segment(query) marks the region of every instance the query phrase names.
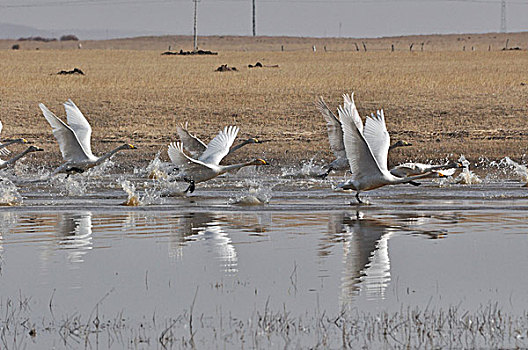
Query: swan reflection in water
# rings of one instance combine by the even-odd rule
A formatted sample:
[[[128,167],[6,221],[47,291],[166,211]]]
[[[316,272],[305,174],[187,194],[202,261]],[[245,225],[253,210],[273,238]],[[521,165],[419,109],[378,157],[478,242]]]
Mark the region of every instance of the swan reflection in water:
[[[231,239],[224,229],[225,223],[222,222],[222,216],[218,214],[201,212],[203,213],[187,213],[182,215],[179,220],[179,231],[175,241],[172,246],[175,250],[175,255],[181,259],[183,256],[183,248],[188,242],[203,241],[207,247],[207,250],[213,252],[221,263],[224,273],[233,274],[238,271],[238,258],[237,253]]]
[[[388,251],[388,242],[394,230],[391,226],[377,220],[363,218],[363,214],[359,212],[352,215],[345,212],[330,215],[329,222],[330,239],[335,242],[340,240],[343,244],[343,263],[344,267],[341,286],[341,299],[343,304],[349,304],[354,296],[363,294],[369,299],[384,299],[386,290],[390,282],[390,261]]]
[[[83,258],[87,251],[93,249],[92,236],[92,212],[78,212],[76,213],[67,213],[61,214],[57,223],[56,228],[57,243],[58,243],[60,249],[68,249],[68,260],[75,263],[80,263],[84,261]]]
[[[0,255],[3,251],[3,238],[5,235],[10,234],[14,227],[16,227],[18,219],[18,215],[17,215],[13,212],[5,211],[7,212],[0,212]],[[0,262],[1,265],[1,260]],[[0,258],[1,259],[1,255]]]
[[[178,229],[171,235],[170,248],[170,255],[174,258],[183,259],[185,245],[186,246],[195,242],[199,242],[206,248],[208,252],[212,252],[220,263],[224,272],[228,274],[236,274],[238,271],[238,254],[228,232],[230,230],[248,232],[250,236],[265,236],[271,221],[271,216],[265,213],[242,213],[226,213],[196,212],[190,212],[179,215],[179,219]]]

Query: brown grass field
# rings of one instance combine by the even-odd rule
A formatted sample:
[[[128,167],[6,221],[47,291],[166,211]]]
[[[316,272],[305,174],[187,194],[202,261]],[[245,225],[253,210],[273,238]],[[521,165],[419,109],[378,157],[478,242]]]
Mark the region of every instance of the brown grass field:
[[[188,120],[190,129],[207,141],[225,125],[235,124],[241,127],[240,138],[255,136],[271,142],[247,147],[227,162],[261,156],[275,164],[296,164],[302,159],[331,159],[324,120],[314,106],[317,96],[323,96],[332,109],[342,102],[341,93],[354,91],[357,105],[362,116],[381,108],[385,110],[387,125],[393,139],[405,139],[415,145],[391,153],[390,162],[439,160],[448,157],[455,159],[461,154],[474,161],[484,157],[494,160],[508,156],[521,161],[528,143],[528,55],[526,50],[528,33],[456,35],[367,39],[340,39],[216,37],[200,38],[201,48],[220,51],[218,56],[162,56],[161,52],[168,48],[189,50],[191,41],[189,37],[144,38],[83,42],[83,49],[79,50],[76,43],[49,43],[21,42],[21,50],[9,50],[14,41],[0,40],[0,119],[5,126],[1,138],[25,137],[45,148],[46,153],[29,156],[35,164],[57,165],[60,161],[60,153],[49,126],[38,108],[38,103],[43,102],[60,117],[65,116],[61,103],[71,97],[93,126],[93,149],[96,155],[123,142],[135,143],[139,150],[123,152],[114,158],[125,165],[144,166],[162,149],[162,159],[168,159],[165,150],[169,142],[176,140],[176,124]],[[82,68],[86,76],[58,76],[56,71]],[[279,68],[248,69],[247,65],[258,61],[269,65],[278,64]],[[214,72],[221,63],[237,67],[239,72]],[[508,38],[508,47],[521,46],[521,51],[502,51]],[[367,44],[367,53],[363,50],[361,40]],[[311,45],[316,45],[318,52],[311,52]],[[409,43],[414,43],[413,52],[409,52]],[[356,51],[354,43],[358,43],[362,50]],[[391,43],[395,43],[395,52],[390,51]]]

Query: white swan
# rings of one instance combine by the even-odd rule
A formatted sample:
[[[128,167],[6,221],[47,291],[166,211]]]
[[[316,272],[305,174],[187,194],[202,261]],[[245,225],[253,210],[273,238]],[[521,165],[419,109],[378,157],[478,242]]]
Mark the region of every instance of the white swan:
[[[0,142],[0,155],[8,155],[10,152],[6,147],[12,144],[17,143],[25,143],[29,142],[25,139],[23,138],[17,138],[19,139],[5,140],[2,142]],[[3,126],[2,122],[0,120],[0,133],[2,132]]]
[[[54,171],[51,176],[63,172],[70,174],[74,172],[83,172],[87,169],[100,164],[117,152],[126,149],[135,149],[136,147],[130,144],[124,144],[105,154],[99,157],[92,154],[91,147],[91,136],[92,130],[90,125],[76,105],[69,99],[64,105],[67,116],[68,125],[52,113],[44,104],[40,103],[39,106],[47,120],[53,129],[53,133],[58,142],[63,158],[66,161]]]
[[[336,158],[336,159],[329,164],[325,172],[318,177],[326,178],[332,170],[347,170],[349,166],[343,141],[343,134],[341,122],[325,103],[321,96],[316,102],[316,106],[325,119],[326,123],[330,147]],[[354,93],[350,94],[352,95],[343,94],[344,103],[342,108],[338,109],[338,113],[341,119],[342,110],[346,110],[352,117],[355,124],[361,133],[363,132],[363,124],[353,99]],[[389,151],[398,147],[411,146],[412,144],[408,142],[400,140],[389,147]]]
[[[430,177],[445,176],[452,176],[456,170],[454,169],[462,168],[464,167],[462,163],[458,162],[450,162],[446,164],[436,165],[417,163],[407,163],[401,164],[391,169],[390,172],[392,175],[400,177],[412,176],[426,173],[430,173]]]
[[[187,123],[177,126],[177,133],[180,139],[184,146],[185,151],[186,151],[193,157],[197,159],[205,152],[207,146],[204,142],[194,135],[189,132],[187,128]],[[262,143],[264,141],[261,141],[256,138],[250,138],[233,147],[229,151],[227,155],[232,154],[232,153],[248,144]]]
[[[268,163],[261,159],[256,159],[252,161],[244,163],[229,165],[219,165],[220,161],[227,155],[237,135],[239,128],[235,126],[228,126],[223,129],[207,146],[205,150],[197,160],[184,154],[184,147],[182,142],[171,143],[168,147],[168,154],[172,162],[180,168],[180,172],[177,176],[178,179],[182,179],[190,184],[186,191],[193,192],[195,183],[203,182],[216,177],[229,171],[252,165],[265,165]]]
[[[343,139],[347,156],[352,174],[352,178],[346,182],[338,185],[339,188],[356,190],[356,198],[359,203],[363,203],[359,197],[360,191],[365,191],[375,189],[387,185],[409,183],[416,185],[420,185],[412,181],[429,175],[428,173],[416,176],[402,178],[392,175],[387,168],[387,155],[390,143],[390,137],[386,128],[383,110],[377,112],[377,114],[366,118],[364,129],[362,134],[358,128],[350,111],[345,108],[340,107],[340,115],[343,132]]]
[[[42,151],[43,151],[43,149],[32,145],[27,148],[27,149],[20,153],[14,156],[8,160],[6,161],[0,159],[0,169],[3,169],[14,163],[27,154],[31,152]]]

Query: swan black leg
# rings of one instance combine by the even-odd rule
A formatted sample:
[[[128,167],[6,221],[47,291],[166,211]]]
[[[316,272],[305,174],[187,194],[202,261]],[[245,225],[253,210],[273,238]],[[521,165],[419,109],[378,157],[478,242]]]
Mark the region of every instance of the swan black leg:
[[[78,173],[82,173],[86,170],[76,167],[71,167],[66,170],[66,178],[68,178],[71,174]]]
[[[414,186],[419,186],[422,184],[414,181],[411,181],[408,183]]]
[[[194,180],[185,178],[184,180],[189,183],[189,184],[188,188],[183,192],[185,193],[193,193],[195,189],[195,184]]]
[[[322,179],[326,179],[326,178],[330,173],[332,170],[332,169],[330,166],[324,173],[317,175],[317,177]]]
[[[357,192],[355,198],[356,196],[356,198],[358,202],[358,203],[363,204],[364,202],[360,199],[359,194],[359,192]]]

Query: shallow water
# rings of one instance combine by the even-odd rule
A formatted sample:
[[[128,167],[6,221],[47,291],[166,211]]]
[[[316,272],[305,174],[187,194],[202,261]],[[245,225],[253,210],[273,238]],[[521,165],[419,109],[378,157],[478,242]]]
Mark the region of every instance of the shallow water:
[[[138,177],[127,177],[112,175],[99,177],[75,176],[50,182],[13,181],[22,202],[14,206],[0,208],[0,286],[3,309],[13,300],[27,302],[31,319],[69,319],[78,314],[89,319],[94,311],[111,319],[123,317],[130,324],[141,324],[147,320],[165,320],[165,324],[151,326],[156,337],[166,326],[167,320],[193,312],[209,321],[234,332],[232,320],[247,320],[267,310],[288,312],[291,317],[308,318],[323,314],[336,315],[345,310],[370,314],[397,312],[407,308],[446,310],[453,306],[471,312],[493,304],[511,316],[522,315],[528,310],[528,219],[527,189],[517,180],[502,179],[474,185],[444,184],[426,180],[421,187],[403,186],[382,188],[363,195],[369,205],[356,205],[353,193],[337,192],[330,187],[342,178],[325,180],[253,174],[223,177],[205,185],[200,184],[191,196],[164,196],[174,185]],[[71,340],[41,331],[38,337],[27,339],[25,345],[71,346]],[[130,195],[131,190],[144,205],[134,207],[121,205]],[[216,335],[203,336],[202,346],[215,344]],[[121,348],[125,344],[113,341],[111,347]],[[299,346],[311,344],[300,339]]]

